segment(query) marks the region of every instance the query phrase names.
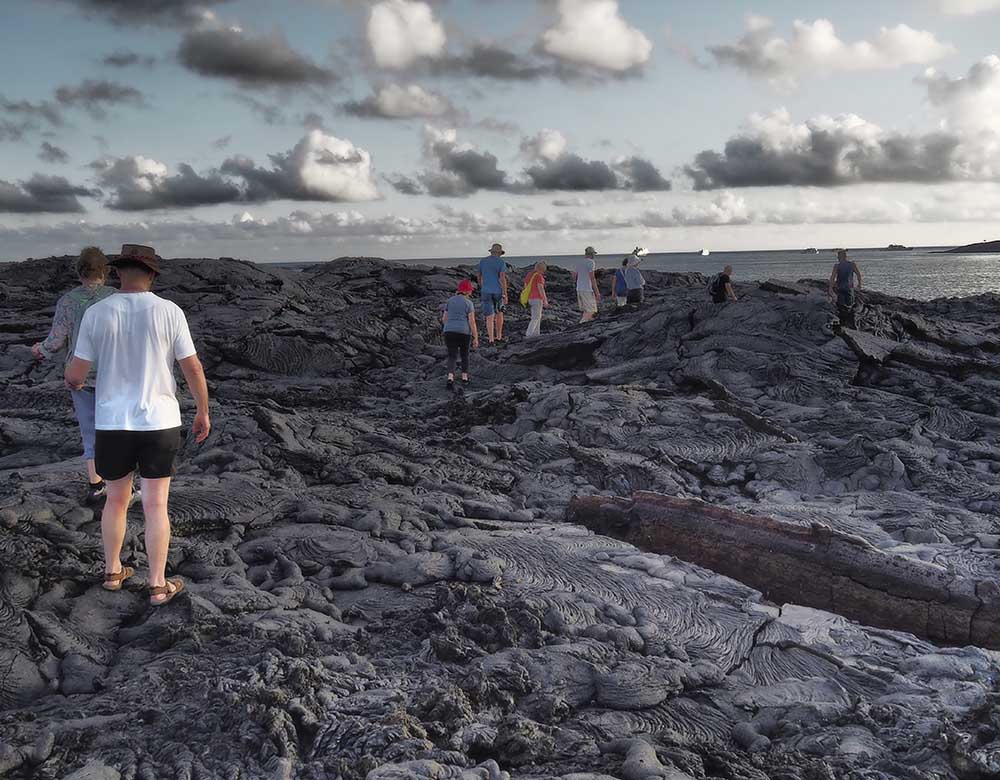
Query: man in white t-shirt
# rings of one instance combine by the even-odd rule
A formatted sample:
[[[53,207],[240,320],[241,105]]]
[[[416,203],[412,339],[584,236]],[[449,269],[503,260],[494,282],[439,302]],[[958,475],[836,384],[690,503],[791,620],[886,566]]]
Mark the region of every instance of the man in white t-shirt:
[[[578,303],[582,313],[581,323],[589,321],[596,315],[601,298],[596,279],[596,264],[594,259],[597,253],[594,248],[588,246],[585,250],[585,256],[577,264],[572,274],[575,281]]]
[[[95,465],[107,484],[107,498],[102,514],[102,535],[106,562],[104,588],[117,591],[135,570],[122,564],[120,558],[126,527],[126,515],[132,494],[133,471],[138,470],[142,481],[142,501],[145,519],[145,540],[150,572],[147,584],[152,606],[166,604],[185,587],[181,578],[166,579],[165,572],[170,536],[167,502],[175,457],[180,446],[181,418],[173,371],[174,360],[178,362],[198,406],[191,433],[199,444],[210,432],[207,383],[183,313],[177,305],[150,292],[159,270],[159,259],[151,247],[125,244],[118,258],[109,262],[121,279],[121,292],[89,307],[82,319],[74,355],[66,369],[66,384],[72,388],[80,387],[96,361]]]

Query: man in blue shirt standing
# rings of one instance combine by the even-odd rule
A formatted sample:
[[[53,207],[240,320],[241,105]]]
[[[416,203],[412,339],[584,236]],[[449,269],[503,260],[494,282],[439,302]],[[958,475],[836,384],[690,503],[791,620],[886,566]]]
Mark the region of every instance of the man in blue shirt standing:
[[[478,271],[478,280],[480,286],[488,343],[503,342],[504,309],[508,301],[508,283],[506,271],[506,264],[502,257],[505,253],[501,244],[495,242],[490,249],[490,256],[480,261]]]

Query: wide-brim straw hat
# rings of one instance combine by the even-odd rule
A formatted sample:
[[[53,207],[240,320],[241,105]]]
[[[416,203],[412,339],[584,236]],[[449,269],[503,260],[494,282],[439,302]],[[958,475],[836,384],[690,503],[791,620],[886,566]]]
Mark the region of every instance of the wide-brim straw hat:
[[[156,274],[160,274],[159,258],[152,247],[143,245],[133,244],[124,244],[118,257],[109,261],[109,265],[118,266],[135,262],[144,266]]]
[[[589,246],[585,248],[584,253],[585,256],[596,256],[597,254],[595,247]]]
[[[505,251],[500,243],[495,243],[491,246],[490,251],[492,253],[497,253],[501,255],[505,254]]]

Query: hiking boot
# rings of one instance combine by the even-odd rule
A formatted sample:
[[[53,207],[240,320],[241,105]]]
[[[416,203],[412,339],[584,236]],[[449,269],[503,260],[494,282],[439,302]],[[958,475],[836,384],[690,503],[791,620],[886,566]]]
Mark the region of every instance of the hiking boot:
[[[84,500],[85,505],[91,505],[96,503],[106,497],[106,482],[102,480],[96,483],[89,483]]]

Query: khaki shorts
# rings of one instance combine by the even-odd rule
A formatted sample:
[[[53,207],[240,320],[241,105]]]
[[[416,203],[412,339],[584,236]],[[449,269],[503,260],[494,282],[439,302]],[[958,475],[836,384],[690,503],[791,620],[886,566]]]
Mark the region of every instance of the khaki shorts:
[[[578,289],[577,294],[578,302],[581,312],[586,313],[597,313],[598,309],[595,294],[591,291],[579,291]]]

